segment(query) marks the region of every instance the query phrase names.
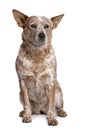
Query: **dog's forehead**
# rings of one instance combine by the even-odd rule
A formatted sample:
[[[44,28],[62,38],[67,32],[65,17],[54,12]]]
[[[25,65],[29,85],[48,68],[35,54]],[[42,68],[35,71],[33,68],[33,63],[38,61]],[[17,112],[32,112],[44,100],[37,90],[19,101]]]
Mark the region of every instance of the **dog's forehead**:
[[[39,23],[43,22],[41,23],[46,22],[51,23],[51,20],[49,18],[42,16],[31,16],[30,18],[30,22],[41,22]]]

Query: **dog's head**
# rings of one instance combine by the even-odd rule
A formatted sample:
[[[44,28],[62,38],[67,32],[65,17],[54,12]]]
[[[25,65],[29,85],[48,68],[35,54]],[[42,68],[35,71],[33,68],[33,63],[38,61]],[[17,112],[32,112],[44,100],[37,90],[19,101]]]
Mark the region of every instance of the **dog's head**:
[[[50,43],[51,42],[52,32],[53,29],[56,28],[59,23],[64,15],[64,14],[54,17],[50,18],[50,19],[45,17],[41,17],[33,16],[29,17],[26,15],[16,10],[13,10],[13,14],[16,21],[18,25],[19,26],[23,28],[22,38],[25,43],[29,44],[29,46],[38,47],[40,47],[46,44],[46,45]]]

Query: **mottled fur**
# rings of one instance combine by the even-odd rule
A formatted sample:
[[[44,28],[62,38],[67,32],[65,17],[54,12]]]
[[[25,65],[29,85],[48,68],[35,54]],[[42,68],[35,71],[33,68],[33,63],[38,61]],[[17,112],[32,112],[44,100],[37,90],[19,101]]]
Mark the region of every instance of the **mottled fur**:
[[[57,125],[57,120],[55,119],[55,115],[62,116],[62,117],[66,116],[66,112],[63,109],[63,101],[62,92],[59,84],[57,80],[56,69],[56,59],[53,48],[51,44],[52,32],[53,29],[56,28],[63,16],[63,14],[49,19],[45,17],[41,17],[33,16],[29,17],[20,12],[16,10],[13,10],[13,14],[16,21],[18,25],[19,26],[23,28],[22,38],[23,42],[20,47],[16,62],[16,68],[19,80],[20,90],[20,98],[23,105],[24,110],[21,113],[20,111],[20,116],[22,116],[23,120],[23,122],[30,122],[32,121],[31,116],[31,114],[38,114],[43,113],[47,115],[48,123],[50,125]]]

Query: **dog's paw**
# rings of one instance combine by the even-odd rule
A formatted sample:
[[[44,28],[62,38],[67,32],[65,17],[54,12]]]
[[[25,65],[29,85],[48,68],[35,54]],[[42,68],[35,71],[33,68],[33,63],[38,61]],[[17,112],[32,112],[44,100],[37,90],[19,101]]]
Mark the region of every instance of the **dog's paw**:
[[[20,117],[23,117],[24,115],[24,111],[21,111],[19,114]]]
[[[24,116],[22,122],[27,123],[32,122],[32,118],[29,116]]]
[[[59,110],[58,112],[58,116],[62,117],[66,117],[67,115],[67,113],[63,110]]]
[[[54,118],[48,118],[48,125],[50,125],[54,126],[58,124],[58,121]]]

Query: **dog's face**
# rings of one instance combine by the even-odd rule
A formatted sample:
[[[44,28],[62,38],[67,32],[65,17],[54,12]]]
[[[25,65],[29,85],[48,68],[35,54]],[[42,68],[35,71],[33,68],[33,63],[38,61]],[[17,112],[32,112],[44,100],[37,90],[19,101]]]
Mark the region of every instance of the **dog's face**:
[[[22,13],[16,10],[13,10],[13,14],[16,21],[18,25],[19,26],[23,28],[22,38],[24,42],[30,45],[28,46],[32,46],[38,48],[36,47],[40,47],[46,44],[46,45],[50,43],[51,42],[52,34],[52,29],[56,28],[63,16],[63,14],[49,19],[49,18],[44,17],[40,17],[34,16],[29,17]]]
[[[51,22],[48,18],[42,17],[32,16],[28,18],[28,21],[23,31],[23,35],[21,36],[23,36],[23,40],[27,41],[30,45],[31,43],[31,46],[38,47],[40,47],[44,45],[45,44],[49,43],[50,41],[49,40],[51,39],[52,35],[52,30],[51,32],[52,28],[52,23]]]

